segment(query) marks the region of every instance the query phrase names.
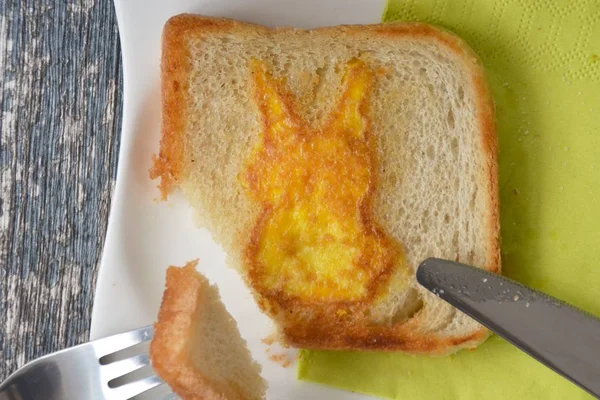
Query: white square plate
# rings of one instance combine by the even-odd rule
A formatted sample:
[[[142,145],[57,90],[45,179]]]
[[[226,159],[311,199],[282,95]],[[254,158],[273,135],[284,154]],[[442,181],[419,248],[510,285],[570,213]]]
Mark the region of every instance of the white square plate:
[[[155,184],[148,177],[152,154],[158,151],[160,132],[160,81],[159,76],[161,29],[169,17],[184,12],[227,17],[272,26],[291,26],[304,28],[353,23],[378,23],[382,14],[385,0],[230,0],[115,0],[122,49],[124,73],[124,112],[117,180],[98,279],[92,317],[91,340],[149,324],[155,321],[163,289],[165,269],[169,265],[182,265],[189,260],[200,258],[200,270],[212,282],[217,284],[226,307],[235,319],[254,357],[263,366],[263,376],[269,383],[268,398],[285,400],[304,399],[365,399],[369,397],[302,382],[295,379],[295,363],[286,368],[268,359],[267,347],[260,341],[274,331],[270,321],[260,313],[249,292],[236,272],[226,267],[222,250],[212,240],[208,232],[194,226],[191,210],[182,199],[174,196],[166,203],[157,201],[159,194]],[[295,361],[295,353],[288,349],[288,356]]]

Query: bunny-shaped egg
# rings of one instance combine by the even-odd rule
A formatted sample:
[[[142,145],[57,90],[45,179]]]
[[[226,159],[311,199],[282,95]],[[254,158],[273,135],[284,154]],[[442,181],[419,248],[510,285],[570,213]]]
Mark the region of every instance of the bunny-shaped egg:
[[[266,297],[277,301],[332,302],[360,302],[374,296],[378,288],[390,278],[393,269],[401,257],[400,247],[372,220],[371,203],[376,181],[376,159],[373,141],[369,134],[368,98],[372,89],[373,74],[365,62],[354,58],[348,62],[342,82],[343,88],[340,100],[320,128],[312,129],[299,117],[293,97],[285,91],[283,81],[270,75],[264,63],[254,60],[251,64],[255,90],[255,98],[262,122],[260,138],[248,161],[243,177],[248,194],[261,205],[262,212],[254,228],[246,255],[253,287]]]

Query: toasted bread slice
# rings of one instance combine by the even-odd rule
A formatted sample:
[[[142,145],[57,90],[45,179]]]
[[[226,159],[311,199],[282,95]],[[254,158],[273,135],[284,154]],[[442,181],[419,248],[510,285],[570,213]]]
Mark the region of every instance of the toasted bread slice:
[[[244,341],[239,334],[236,324],[221,302],[218,292],[196,269],[197,261],[188,263],[185,267],[169,267],[166,276],[166,285],[150,350],[151,362],[156,373],[184,400],[244,400],[265,398],[266,382],[260,377],[260,366],[253,361]]]
[[[445,354],[481,343],[489,334],[483,327],[421,288],[413,277],[417,265],[428,256],[453,259],[499,273],[500,269],[496,140],[492,102],[479,60],[463,41],[451,33],[421,23],[399,23],[365,26],[344,26],[306,30],[287,28],[274,29],[225,19],[183,15],[168,20],[163,35],[162,82],[163,121],[161,147],[150,176],[161,179],[160,188],[164,197],[178,187],[197,212],[200,224],[208,228],[228,253],[228,262],[242,273],[261,308],[275,320],[282,338],[290,345],[307,348],[399,350],[416,353]]]

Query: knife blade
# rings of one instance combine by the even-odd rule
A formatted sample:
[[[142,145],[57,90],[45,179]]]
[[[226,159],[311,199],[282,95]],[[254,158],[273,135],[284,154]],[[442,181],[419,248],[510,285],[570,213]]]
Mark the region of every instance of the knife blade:
[[[434,258],[430,258],[421,263],[417,271],[417,281],[423,286],[528,354],[598,398],[600,398],[600,319],[558,299],[496,274],[460,263]]]

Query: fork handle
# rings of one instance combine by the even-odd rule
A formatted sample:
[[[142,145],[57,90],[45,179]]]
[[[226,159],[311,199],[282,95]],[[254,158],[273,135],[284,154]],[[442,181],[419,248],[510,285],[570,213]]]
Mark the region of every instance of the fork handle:
[[[60,370],[56,364],[50,360],[44,358],[31,362],[8,377],[4,382],[0,383],[0,400],[58,400],[63,399],[62,386]]]

